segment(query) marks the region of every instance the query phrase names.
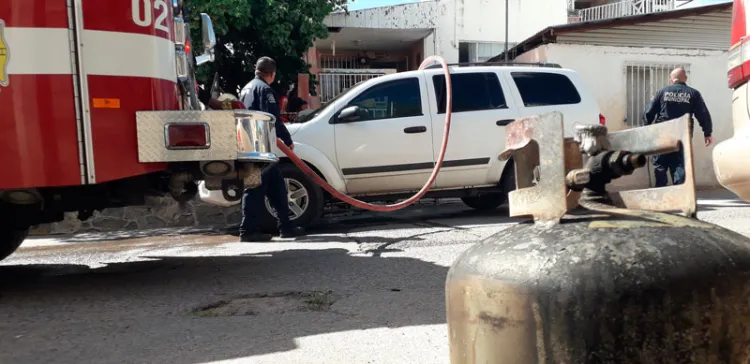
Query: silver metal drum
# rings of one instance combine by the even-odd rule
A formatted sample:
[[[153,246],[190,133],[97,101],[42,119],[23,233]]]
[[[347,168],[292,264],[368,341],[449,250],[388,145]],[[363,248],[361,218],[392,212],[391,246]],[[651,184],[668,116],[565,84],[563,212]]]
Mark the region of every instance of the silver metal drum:
[[[236,125],[237,129],[237,160],[241,162],[249,162],[269,164],[277,163],[279,159],[277,155],[272,151],[276,141],[275,126],[275,117],[268,113],[258,111],[244,110],[235,112]]]

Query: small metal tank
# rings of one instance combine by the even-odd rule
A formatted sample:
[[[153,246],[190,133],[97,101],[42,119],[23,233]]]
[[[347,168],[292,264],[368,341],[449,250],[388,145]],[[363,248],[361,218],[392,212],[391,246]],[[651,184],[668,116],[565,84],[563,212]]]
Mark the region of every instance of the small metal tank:
[[[273,151],[273,149],[276,145],[275,122],[275,117],[269,113],[249,110],[235,110],[235,114],[237,130],[237,160],[243,162],[259,163],[265,165],[269,165],[277,163],[279,159]]]
[[[275,120],[274,116],[265,112],[246,110],[235,110],[235,115],[237,131],[237,161],[241,164],[240,173],[243,183],[243,187],[238,190],[258,186],[262,183],[261,174],[263,170],[274,164],[278,163],[279,159],[272,149],[276,146]],[[241,196],[240,192],[237,196]]]
[[[515,121],[506,130],[508,150],[500,157],[515,159],[517,190],[509,193],[510,216],[530,216],[534,218],[489,237],[464,252],[451,267],[445,284],[451,364],[481,364],[696,363],[750,363],[750,239],[732,231],[694,219],[696,208],[692,154],[687,118],[606,135],[605,127],[591,126],[579,128],[575,139],[563,139],[562,114],[552,113]],[[647,155],[676,150],[681,142],[685,147],[686,182],[682,185],[614,193],[604,190],[607,183],[644,165]]]

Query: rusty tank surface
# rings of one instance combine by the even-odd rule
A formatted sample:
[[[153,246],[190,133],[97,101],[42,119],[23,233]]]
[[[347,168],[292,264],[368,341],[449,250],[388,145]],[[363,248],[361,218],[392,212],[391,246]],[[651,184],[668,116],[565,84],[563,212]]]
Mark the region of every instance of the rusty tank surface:
[[[740,234],[697,220],[692,151],[687,118],[609,134],[603,126],[578,127],[575,138],[564,138],[561,113],[552,113],[518,120],[507,127],[507,149],[500,158],[515,158],[517,189],[509,194],[511,216],[533,216],[529,221],[510,228],[488,238],[465,251],[450,268],[445,286],[451,364],[528,364],[659,363],[744,364],[750,362],[750,240]],[[682,143],[687,177],[683,185],[610,193],[605,188],[609,182],[647,164],[647,155],[677,150]]]

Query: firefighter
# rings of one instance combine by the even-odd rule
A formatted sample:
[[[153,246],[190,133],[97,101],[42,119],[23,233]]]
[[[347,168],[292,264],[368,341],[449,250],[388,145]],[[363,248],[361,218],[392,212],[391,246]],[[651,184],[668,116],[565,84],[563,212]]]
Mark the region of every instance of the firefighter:
[[[712,122],[710,114],[699,91],[687,85],[687,75],[684,68],[679,67],[670,72],[670,85],[663,88],[653,97],[643,116],[643,121],[645,125],[676,119],[690,113],[690,121],[689,125],[691,136],[694,128],[693,116],[697,118],[703,131],[705,146],[710,146],[712,142]],[[684,157],[681,145],[679,151],[655,156],[652,160],[657,187],[667,186],[667,173],[671,174],[673,185],[678,185],[684,183],[685,178]]]
[[[242,203],[243,215],[240,227],[240,242],[247,242],[271,241],[273,236],[259,232],[258,220],[260,213],[265,207],[264,196],[268,197],[270,205],[276,210],[280,235],[283,239],[304,235],[304,230],[300,227],[293,226],[289,218],[289,211],[286,184],[277,164],[264,170],[262,177],[262,183],[259,187],[246,189],[243,194]],[[270,85],[275,80],[276,72],[276,64],[274,60],[268,57],[260,57],[255,66],[255,78],[248,83],[240,92],[240,100],[250,110],[266,112],[272,114],[276,120],[275,125],[276,135],[291,149],[295,149],[291,137],[281,118],[278,97]]]

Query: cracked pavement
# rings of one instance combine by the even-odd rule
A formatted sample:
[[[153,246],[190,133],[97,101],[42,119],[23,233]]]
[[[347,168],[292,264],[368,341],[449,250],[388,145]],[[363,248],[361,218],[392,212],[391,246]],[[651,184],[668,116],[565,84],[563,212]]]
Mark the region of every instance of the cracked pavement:
[[[275,363],[338,363],[433,364],[448,363],[448,346],[444,307],[444,282],[449,265],[468,246],[516,223],[503,208],[489,212],[473,211],[454,201],[436,203],[427,201],[403,211],[388,214],[346,213],[330,216],[307,237],[261,244],[240,244],[235,236],[209,229],[170,229],[31,238],[14,256],[0,263],[0,363]],[[735,200],[724,191],[700,192],[699,218],[750,235],[750,205]]]

